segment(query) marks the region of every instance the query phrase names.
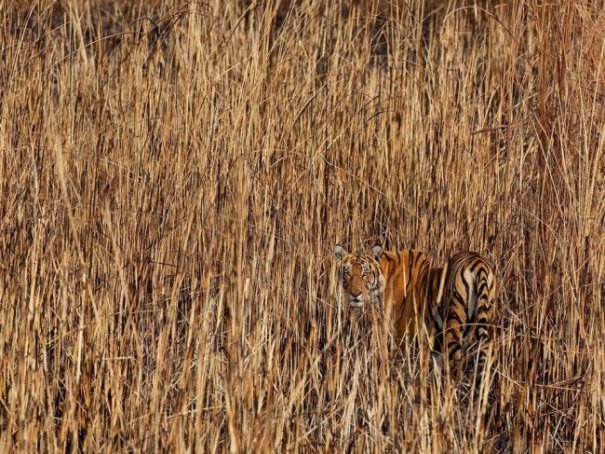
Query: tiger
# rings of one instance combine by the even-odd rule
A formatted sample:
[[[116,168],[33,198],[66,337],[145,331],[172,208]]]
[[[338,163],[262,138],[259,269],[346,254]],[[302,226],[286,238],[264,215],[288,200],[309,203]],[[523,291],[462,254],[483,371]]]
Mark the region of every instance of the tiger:
[[[415,336],[424,321],[427,330],[431,349],[436,351],[445,348],[448,355],[448,366],[452,364],[451,373],[458,378],[463,370],[463,351],[472,339],[479,344],[479,367],[483,369],[490,344],[493,340],[493,324],[496,310],[495,305],[496,282],[493,265],[486,257],[474,252],[461,252],[453,256],[443,267],[431,268],[431,260],[425,253],[414,250],[384,251],[381,246],[375,246],[370,253],[349,254],[343,246],[337,244],[334,250],[335,256],[340,262],[340,277],[350,308],[361,308],[366,304],[376,303],[383,304],[392,310],[396,335],[401,338],[407,335]]]
[[[374,246],[371,252],[349,253],[342,245],[337,244],[334,249],[335,256],[340,261],[340,279],[346,295],[350,308],[361,308],[367,304],[377,303],[391,312],[396,336],[401,339],[407,336],[414,337],[419,331],[426,315],[429,270],[432,262],[427,254],[416,250],[384,251],[380,245]]]
[[[466,251],[458,253],[451,257],[443,268],[432,268],[429,272],[429,310],[433,325],[430,330],[433,334],[433,340],[439,344],[438,349],[446,349],[442,352],[447,354],[448,366],[454,377],[459,377],[464,367],[463,350],[473,342],[477,342],[479,349],[478,367],[481,372],[484,368],[487,355],[494,336],[493,326],[496,310],[495,304],[496,282],[493,265],[487,258],[475,252]]]

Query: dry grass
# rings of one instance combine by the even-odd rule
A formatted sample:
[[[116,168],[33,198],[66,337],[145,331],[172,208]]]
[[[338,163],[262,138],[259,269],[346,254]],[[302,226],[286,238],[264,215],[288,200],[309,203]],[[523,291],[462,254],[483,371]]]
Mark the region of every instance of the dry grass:
[[[35,3],[0,1],[0,232],[0,365],[0,450],[5,451],[232,451],[437,451],[602,452],[605,419],[605,157],[605,62],[603,1],[420,2],[343,2],[300,0],[290,9],[273,2],[134,2],[66,0]],[[436,262],[467,247],[492,257],[502,286],[497,351],[490,386],[477,400],[442,384],[411,345],[396,353],[378,313],[350,321],[338,291],[332,247],[338,241],[356,249],[380,241],[387,247],[413,247],[432,252]]]

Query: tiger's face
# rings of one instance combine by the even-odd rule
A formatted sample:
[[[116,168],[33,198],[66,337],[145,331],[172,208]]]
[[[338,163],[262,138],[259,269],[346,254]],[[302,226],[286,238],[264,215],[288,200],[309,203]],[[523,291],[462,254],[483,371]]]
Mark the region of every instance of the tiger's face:
[[[384,292],[385,280],[380,265],[380,259],[383,252],[382,247],[376,245],[370,253],[349,254],[341,245],[336,245],[334,250],[336,258],[340,261],[340,278],[350,307],[357,308],[363,307],[364,303],[378,302],[382,301]]]

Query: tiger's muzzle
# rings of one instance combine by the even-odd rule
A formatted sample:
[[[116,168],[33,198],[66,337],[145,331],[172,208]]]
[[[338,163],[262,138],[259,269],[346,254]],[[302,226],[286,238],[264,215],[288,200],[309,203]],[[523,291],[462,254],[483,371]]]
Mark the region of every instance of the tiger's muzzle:
[[[357,291],[347,292],[347,297],[349,304],[350,307],[355,308],[359,308],[363,306],[364,302],[364,293],[358,290]]]
[[[363,306],[364,305],[364,301],[363,300],[360,296],[358,297],[356,297],[349,295],[348,299],[349,301],[349,307],[355,308],[359,308]]]

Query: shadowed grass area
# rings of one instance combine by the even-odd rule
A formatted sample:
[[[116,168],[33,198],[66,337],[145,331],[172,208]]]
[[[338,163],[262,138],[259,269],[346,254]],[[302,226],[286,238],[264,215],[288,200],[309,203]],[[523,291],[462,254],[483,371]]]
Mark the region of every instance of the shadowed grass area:
[[[165,451],[440,452],[601,452],[605,414],[605,289],[604,26],[603,1],[409,2],[271,1],[137,2],[63,0],[54,2],[0,1],[0,443],[1,451]],[[472,367],[458,388],[444,385],[424,346],[406,345],[399,351],[379,310],[348,314],[337,284],[333,247],[338,241],[354,249],[381,243],[387,248],[414,247],[431,253],[436,264],[462,249],[481,251],[494,262],[500,284],[497,340],[488,389],[473,390]]]

